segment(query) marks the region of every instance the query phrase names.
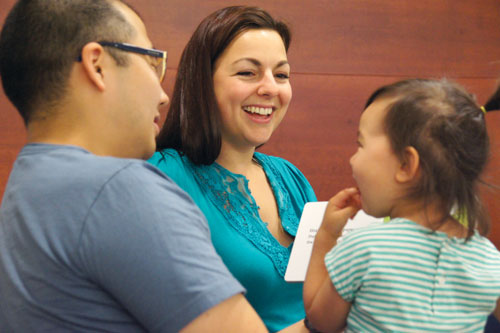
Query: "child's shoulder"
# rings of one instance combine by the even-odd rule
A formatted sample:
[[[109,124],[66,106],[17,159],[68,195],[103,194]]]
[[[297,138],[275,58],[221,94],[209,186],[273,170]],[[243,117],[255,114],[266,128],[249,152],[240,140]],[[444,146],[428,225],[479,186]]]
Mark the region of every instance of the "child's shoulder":
[[[500,267],[500,253],[493,243],[488,239],[477,232],[467,241],[463,238],[449,237],[443,232],[437,231],[433,231],[410,220],[402,218],[396,218],[386,222],[372,225],[358,229],[346,235],[345,240],[352,243],[367,245],[390,243],[390,246],[397,246],[403,244],[410,246],[438,247],[441,248],[444,246],[450,251],[463,258],[472,258],[473,262],[481,261],[493,265]]]
[[[397,218],[387,222],[379,223],[353,230],[343,237],[341,241],[345,247],[366,248],[366,249],[374,247],[378,248],[383,247],[419,247],[417,248],[435,247],[439,240],[439,236],[434,235],[425,228],[410,220]]]
[[[465,242],[461,240],[454,239],[456,247],[457,248],[475,255],[482,261],[493,264],[498,267],[500,273],[500,252],[491,241],[487,238],[481,235],[476,231],[469,241]]]
[[[409,220],[400,218],[396,218],[389,221],[380,223],[376,223],[357,229],[353,230],[349,235],[365,236],[375,235],[379,237],[385,235],[389,236],[394,235],[394,233],[400,234],[409,233],[420,233],[424,230],[417,224]]]

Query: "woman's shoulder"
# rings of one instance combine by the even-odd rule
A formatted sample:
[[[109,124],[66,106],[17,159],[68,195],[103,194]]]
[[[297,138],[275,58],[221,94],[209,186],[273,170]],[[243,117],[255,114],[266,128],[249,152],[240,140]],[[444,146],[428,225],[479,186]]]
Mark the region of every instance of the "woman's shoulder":
[[[263,166],[271,182],[275,180],[290,191],[306,192],[307,200],[305,201],[317,201],[312,187],[307,179],[304,175],[295,165],[283,158],[256,152],[255,157]]]
[[[268,163],[271,163],[277,166],[293,168],[294,169],[298,169],[292,163],[285,159],[281,157],[270,155],[263,153],[259,152],[255,152],[254,154],[257,159],[261,161],[264,161]]]
[[[150,163],[154,165],[160,165],[165,164],[170,161],[174,161],[183,159],[181,153],[176,150],[171,148],[167,148],[156,152],[153,155],[148,161]]]
[[[155,152],[152,157],[147,161],[156,166],[161,170],[165,172],[172,169],[181,167],[189,162],[186,156],[174,149],[170,148]]]
[[[305,177],[298,167],[297,167],[289,161],[283,158],[275,156],[269,155],[263,153],[255,152],[255,158],[263,164],[278,171],[281,174],[287,174],[296,177],[305,178]]]
[[[176,181],[186,176],[186,174],[191,174],[190,165],[189,159],[186,156],[174,149],[170,148],[155,152],[148,162],[153,165],[172,178]]]

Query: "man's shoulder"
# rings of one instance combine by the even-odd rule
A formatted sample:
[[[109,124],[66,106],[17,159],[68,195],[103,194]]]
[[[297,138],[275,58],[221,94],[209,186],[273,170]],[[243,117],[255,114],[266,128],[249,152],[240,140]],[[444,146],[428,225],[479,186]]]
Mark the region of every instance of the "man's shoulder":
[[[73,175],[90,172],[95,173],[100,171],[105,172],[109,169],[116,169],[128,164],[134,160],[95,155],[80,147],[67,145],[43,144],[29,144],[22,149],[16,161],[21,167],[33,169],[38,168],[45,168],[49,171],[59,172],[63,169],[69,169],[74,168],[76,172]]]
[[[116,211],[120,209],[129,211],[142,210],[144,215],[152,211],[147,207],[156,207],[168,214],[172,215],[172,210],[192,211],[196,216],[200,213],[191,198],[170,178],[155,166],[143,160],[100,156],[92,154],[82,148],[71,146],[43,145],[29,145],[22,150],[15,164],[7,190],[9,192],[23,193],[23,196],[30,196],[30,202],[51,202],[54,198],[70,203],[78,198],[80,209],[85,210],[97,207],[96,202],[105,202],[104,206],[110,211]]]
[[[81,195],[85,193],[96,193],[105,188],[107,184],[112,183],[117,187],[126,188],[132,186],[134,182],[143,184],[160,183],[167,183],[171,182],[163,173],[150,164],[142,160],[111,157],[94,155],[79,147],[71,146],[35,144],[24,147],[14,165],[9,182],[13,189],[25,189],[25,191],[49,194],[72,193],[77,190]]]

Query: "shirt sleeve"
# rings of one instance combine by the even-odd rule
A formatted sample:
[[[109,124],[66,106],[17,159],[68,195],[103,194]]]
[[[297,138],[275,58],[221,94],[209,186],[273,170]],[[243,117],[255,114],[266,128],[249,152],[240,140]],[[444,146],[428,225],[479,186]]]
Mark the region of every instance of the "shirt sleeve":
[[[325,255],[325,264],[331,280],[336,290],[343,299],[349,302],[353,302],[357,293],[362,286],[363,282],[363,278],[367,272],[369,257],[363,246],[360,245],[355,236],[355,232],[347,235]]]
[[[87,271],[104,290],[112,295],[121,304],[149,331],[166,332],[177,332],[202,313],[235,294],[244,292],[243,288],[231,275],[213,248],[207,223],[203,215],[186,193],[151,165],[138,163],[122,170],[108,181],[90,211],[83,230],[79,249],[83,265]]]

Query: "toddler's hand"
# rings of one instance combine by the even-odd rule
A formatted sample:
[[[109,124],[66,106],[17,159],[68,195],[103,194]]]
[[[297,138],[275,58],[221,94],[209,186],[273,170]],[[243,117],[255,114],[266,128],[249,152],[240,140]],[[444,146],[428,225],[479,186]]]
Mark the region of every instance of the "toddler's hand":
[[[357,188],[348,188],[341,191],[331,198],[326,209],[321,227],[325,229],[330,235],[337,238],[341,236],[344,227],[348,219],[353,217],[361,208],[361,203],[359,191]]]

